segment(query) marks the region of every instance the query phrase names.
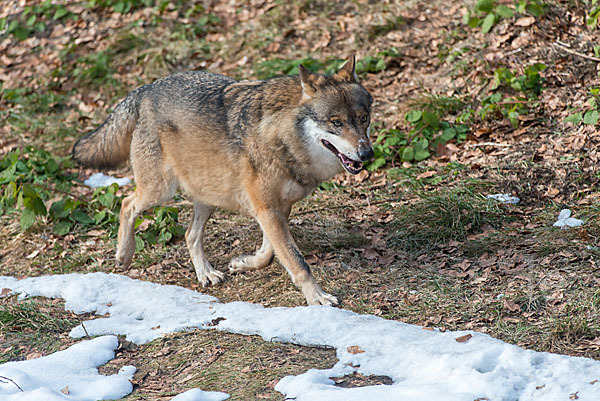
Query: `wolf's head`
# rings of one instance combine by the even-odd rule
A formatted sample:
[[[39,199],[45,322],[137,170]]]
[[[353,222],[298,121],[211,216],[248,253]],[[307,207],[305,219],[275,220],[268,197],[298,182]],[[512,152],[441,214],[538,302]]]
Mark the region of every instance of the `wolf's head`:
[[[359,82],[355,70],[355,57],[351,56],[343,67],[331,77],[312,73],[302,65],[299,65],[299,74],[302,87],[302,104],[298,122],[299,127],[310,143],[317,147],[313,151],[320,156],[329,159],[335,158],[340,162],[344,169],[353,174],[358,174],[362,170],[363,162],[373,157],[373,151],[369,137],[370,126],[372,97],[369,93]]]

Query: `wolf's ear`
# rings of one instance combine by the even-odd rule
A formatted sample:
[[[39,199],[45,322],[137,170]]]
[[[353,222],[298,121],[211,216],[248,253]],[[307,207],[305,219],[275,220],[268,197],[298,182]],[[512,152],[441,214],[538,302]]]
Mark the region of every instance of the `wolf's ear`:
[[[299,64],[298,67],[299,75],[301,83],[303,95],[303,99],[308,99],[312,98],[315,94],[317,90],[316,84],[318,79],[318,75],[313,73],[301,64]]]
[[[333,75],[333,77],[336,81],[341,82],[359,83],[359,80],[355,70],[355,55],[351,55],[348,59],[346,63],[342,66],[338,72]]]

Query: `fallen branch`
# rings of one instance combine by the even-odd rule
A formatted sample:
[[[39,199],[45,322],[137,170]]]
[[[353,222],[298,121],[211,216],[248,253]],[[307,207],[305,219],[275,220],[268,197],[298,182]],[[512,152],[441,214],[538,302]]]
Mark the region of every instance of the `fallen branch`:
[[[600,58],[595,57],[584,54],[570,49],[565,46],[556,42],[552,45],[570,54],[586,59],[600,63]]]
[[[13,380],[9,378],[4,376],[0,376],[0,382],[5,382],[3,383],[9,382],[13,383],[21,392],[24,392],[24,390]],[[7,381],[4,381],[5,380]]]

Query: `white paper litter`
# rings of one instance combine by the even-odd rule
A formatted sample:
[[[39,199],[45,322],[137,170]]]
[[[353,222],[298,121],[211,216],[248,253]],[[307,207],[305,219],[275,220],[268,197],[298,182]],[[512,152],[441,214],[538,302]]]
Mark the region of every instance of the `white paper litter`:
[[[104,187],[112,185],[113,183],[117,183],[118,186],[122,186],[127,185],[131,183],[131,179],[126,177],[122,178],[117,178],[106,175],[102,173],[95,173],[83,182],[86,185],[93,188],[100,187]]]
[[[555,227],[559,227],[563,229],[565,228],[576,227],[580,226],[584,223],[582,220],[570,217],[571,215],[571,210],[567,209],[563,209],[559,214],[558,219],[553,225]]]
[[[456,401],[472,401],[478,399],[521,401],[565,401],[574,393],[580,401],[600,401],[600,361],[589,359],[526,350],[477,332],[441,332],[424,330],[420,327],[336,308],[322,306],[265,308],[260,305],[243,302],[220,303],[216,298],[177,286],[157,284],[106,273],[91,273],[47,276],[17,280],[11,277],[0,277],[0,288],[10,288],[23,295],[65,298],[65,308],[77,313],[90,312],[108,316],[86,321],[85,326],[89,335],[122,334],[135,343],[144,343],[159,337],[164,333],[197,328],[222,330],[247,335],[259,335],[267,341],[279,341],[305,345],[331,346],[336,349],[338,361],[331,369],[311,369],[301,375],[284,377],[276,386],[276,390],[297,401],[336,401],[393,400],[428,401],[433,400]],[[353,388],[338,388],[329,377],[340,377],[355,372],[365,375],[384,375],[393,379],[393,384]],[[83,337],[86,333],[80,325],[71,331],[72,337]],[[473,336],[467,342],[457,342],[456,338],[468,333]],[[358,346],[364,353],[349,352],[351,346]],[[29,373],[33,381],[44,372],[33,372]],[[215,327],[212,322],[223,317]]]
[[[487,195],[487,198],[496,200],[497,201],[507,204],[517,204],[520,202],[520,198],[513,196],[509,194],[494,194],[492,195]]]

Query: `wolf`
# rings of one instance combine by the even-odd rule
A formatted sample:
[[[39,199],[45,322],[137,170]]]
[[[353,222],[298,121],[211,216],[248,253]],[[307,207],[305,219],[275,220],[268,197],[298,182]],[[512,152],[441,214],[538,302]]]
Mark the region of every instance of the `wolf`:
[[[203,250],[203,234],[207,220],[216,207],[244,212],[256,219],[262,231],[262,245],[255,254],[236,257],[229,262],[230,273],[266,268],[276,255],[306,299],[308,304],[337,305],[337,299],[321,289],[311,273],[310,268],[291,235],[287,220],[293,204],[307,196],[322,182],[345,170],[352,174],[358,174],[373,153],[369,135],[373,97],[359,82],[355,69],[355,57],[351,56],[343,66],[331,76],[314,73],[299,64],[298,75],[254,81],[238,81],[222,75],[201,71],[176,73],[136,89],[120,102],[103,124],[77,141],[71,155],[81,165],[99,169],[114,168],[130,159],[136,185],[135,192],[122,201],[116,260],[124,268],[130,265],[135,249],[135,220],[145,209],[169,201],[179,187],[193,200],[193,217],[185,238],[199,282],[204,286],[224,281],[224,274],[212,267]]]

